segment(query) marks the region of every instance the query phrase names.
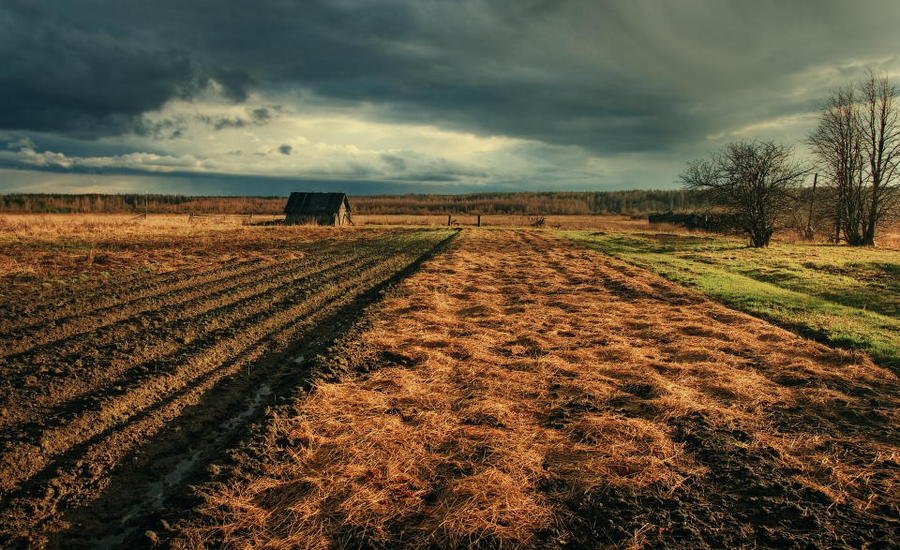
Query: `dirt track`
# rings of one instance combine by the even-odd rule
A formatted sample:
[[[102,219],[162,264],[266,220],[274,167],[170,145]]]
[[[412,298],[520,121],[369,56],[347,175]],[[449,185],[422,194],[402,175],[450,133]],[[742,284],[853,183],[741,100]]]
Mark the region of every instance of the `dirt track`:
[[[435,258],[380,305],[370,327],[357,340],[366,344],[358,364],[379,370],[347,376],[277,409],[267,427],[247,443],[239,460],[213,484],[203,486],[202,517],[180,523],[177,547],[372,547],[638,547],[725,548],[891,547],[900,539],[898,378],[862,355],[821,346],[752,317],[734,311],[647,272],[542,232],[466,230],[449,251]]]
[[[0,370],[5,374],[0,396],[0,545],[118,545],[172,494],[235,439],[266,405],[308,382],[308,362],[354,320],[364,306],[378,298],[378,289],[396,278],[448,236],[448,231],[358,232],[359,237],[296,251],[283,250],[278,260],[254,260],[140,278],[121,277],[104,286],[36,302],[24,300],[5,306],[0,323]],[[60,540],[58,533],[67,526],[75,527]]]

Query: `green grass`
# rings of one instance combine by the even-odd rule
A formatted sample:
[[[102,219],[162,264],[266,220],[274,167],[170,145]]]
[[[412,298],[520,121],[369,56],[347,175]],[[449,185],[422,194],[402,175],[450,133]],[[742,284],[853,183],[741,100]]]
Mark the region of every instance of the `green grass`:
[[[743,241],[731,238],[653,233],[611,233],[579,231],[565,233],[568,237],[631,263],[651,270],[671,280],[693,287],[730,306],[767,319],[812,338],[841,347],[866,351],[879,363],[896,369],[900,368],[900,251],[828,245],[790,244],[777,243],[765,249],[748,248]]]

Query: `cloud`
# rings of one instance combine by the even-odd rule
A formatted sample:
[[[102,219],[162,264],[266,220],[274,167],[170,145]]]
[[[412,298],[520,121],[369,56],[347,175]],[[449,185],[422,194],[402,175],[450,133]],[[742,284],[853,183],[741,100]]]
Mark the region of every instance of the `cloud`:
[[[262,107],[251,109],[250,113],[252,118],[256,123],[263,124],[270,120],[273,116],[268,108]]]
[[[85,137],[119,134],[141,128],[141,114],[159,108],[172,98],[191,98],[213,87],[224,96],[237,101],[245,99],[251,79],[243,68],[224,68],[199,62],[188,53],[187,44],[163,40],[147,29],[142,29],[139,18],[121,13],[121,20],[103,12],[103,2],[87,2],[78,6],[60,2],[35,3],[24,0],[11,0],[0,7],[0,49],[5,69],[0,72],[0,128],[45,131],[59,131]]]
[[[395,154],[382,154],[381,158],[389,167],[398,172],[402,172],[406,170],[407,166],[406,161],[402,157]]]
[[[800,139],[828,88],[857,77],[868,66],[898,75],[900,3],[873,0],[864,7],[841,0],[652,2],[573,0],[554,2],[523,0],[410,0],[212,1],[6,0],[0,7],[0,129],[33,141],[34,158],[6,161],[76,170],[91,158],[147,170],[157,170],[154,158],[195,158],[189,169],[200,172],[325,174],[428,182],[464,180],[473,185],[560,186],[669,185],[682,162],[739,135]],[[138,163],[127,154],[150,155]]]
[[[17,137],[6,143],[6,148],[10,150],[18,151],[27,150],[32,150],[36,147],[34,142],[30,138],[26,137]]]

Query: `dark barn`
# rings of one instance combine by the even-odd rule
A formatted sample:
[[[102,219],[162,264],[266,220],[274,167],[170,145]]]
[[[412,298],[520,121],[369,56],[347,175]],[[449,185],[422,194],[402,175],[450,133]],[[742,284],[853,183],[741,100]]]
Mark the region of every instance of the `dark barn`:
[[[290,225],[305,224],[330,225],[340,226],[348,223],[352,224],[351,207],[347,195],[343,193],[297,192],[292,192],[284,209],[286,215],[285,223]]]

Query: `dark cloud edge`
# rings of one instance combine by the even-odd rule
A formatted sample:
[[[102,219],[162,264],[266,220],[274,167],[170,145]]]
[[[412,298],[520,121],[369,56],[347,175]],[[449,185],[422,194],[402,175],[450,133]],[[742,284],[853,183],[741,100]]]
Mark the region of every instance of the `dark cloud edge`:
[[[294,177],[216,173],[200,173],[188,171],[153,172],[124,168],[97,170],[85,168],[66,169],[57,167],[27,167],[7,162],[0,162],[0,169],[12,170],[24,172],[53,173],[80,176],[132,176],[154,180],[155,184],[146,186],[157,188],[160,181],[173,180],[178,182],[179,191],[165,191],[166,194],[217,196],[275,196],[286,195],[293,191],[342,191],[358,195],[403,194],[455,194],[477,192],[511,192],[528,190],[524,186],[510,182],[479,184],[456,180],[425,178],[418,180],[388,179],[365,179]],[[247,193],[248,188],[259,188],[263,186],[268,191],[262,194]],[[2,181],[0,181],[0,194],[6,193]],[[19,194],[28,191],[12,191]],[[279,192],[268,192],[275,189]]]

